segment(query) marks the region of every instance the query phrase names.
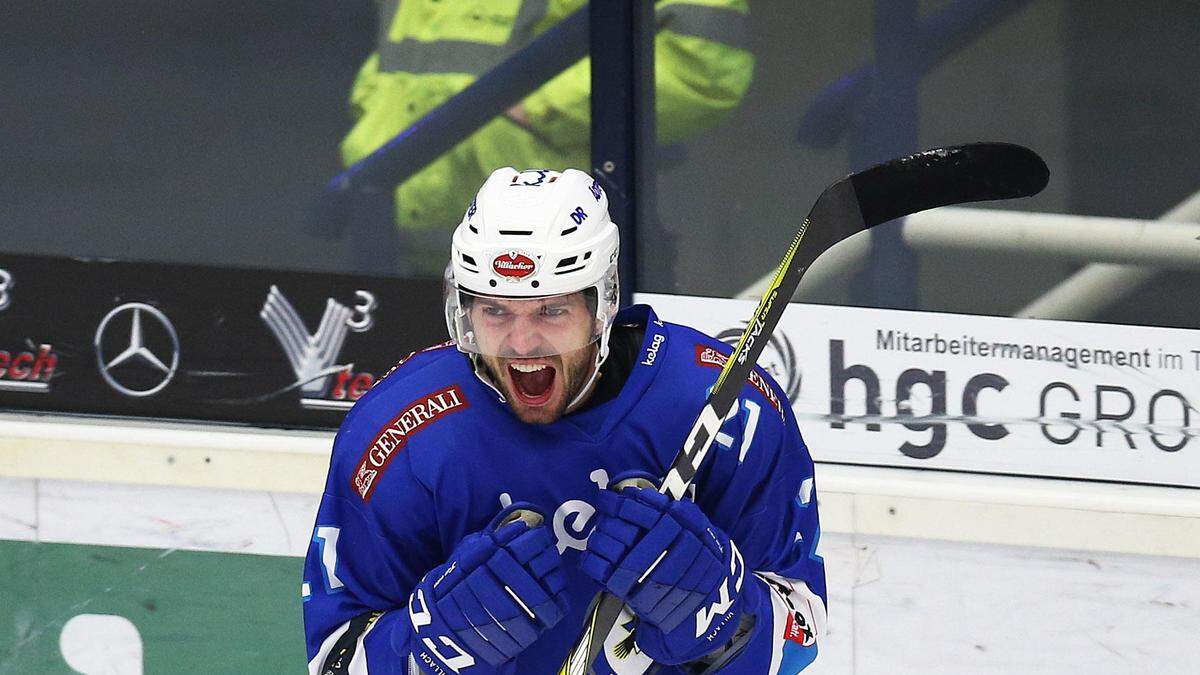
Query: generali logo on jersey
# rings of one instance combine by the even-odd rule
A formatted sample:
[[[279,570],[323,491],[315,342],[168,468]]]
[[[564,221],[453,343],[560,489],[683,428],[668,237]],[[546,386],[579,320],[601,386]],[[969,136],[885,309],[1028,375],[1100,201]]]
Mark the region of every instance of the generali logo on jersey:
[[[360,460],[352,478],[352,486],[364,501],[369,501],[379,476],[385,471],[393,456],[405,447],[409,438],[419,431],[447,414],[470,407],[459,385],[453,385],[422,397],[411,403],[398,415],[382,428]]]
[[[492,264],[494,273],[510,281],[518,281],[532,275],[536,270],[536,263],[533,258],[519,251],[511,251],[495,257]]]
[[[719,368],[724,367],[729,357],[713,348],[698,343],[695,348],[696,361],[697,365]],[[764,396],[773,407],[782,415],[783,409],[779,398],[756,367],[751,371],[747,381]]]

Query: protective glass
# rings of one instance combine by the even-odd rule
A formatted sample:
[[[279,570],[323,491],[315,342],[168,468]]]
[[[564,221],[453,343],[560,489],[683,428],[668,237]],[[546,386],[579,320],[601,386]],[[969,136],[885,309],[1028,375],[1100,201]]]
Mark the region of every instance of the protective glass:
[[[475,293],[461,289],[448,289],[446,305],[448,327],[461,350],[482,355],[515,358],[549,357],[574,351],[590,345],[602,336],[606,321],[598,316],[594,288],[564,294],[532,298],[499,297]]]

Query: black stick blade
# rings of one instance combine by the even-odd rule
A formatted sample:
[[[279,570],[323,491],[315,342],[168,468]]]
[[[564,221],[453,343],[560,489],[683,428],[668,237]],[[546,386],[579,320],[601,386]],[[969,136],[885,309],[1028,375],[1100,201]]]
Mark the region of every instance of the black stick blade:
[[[1050,172],[1043,160],[1032,150],[1016,144],[985,142],[929,150],[881,164],[854,175],[851,179],[866,228],[920,211],[945,205],[1033,196],[1040,192],[1048,183]]]

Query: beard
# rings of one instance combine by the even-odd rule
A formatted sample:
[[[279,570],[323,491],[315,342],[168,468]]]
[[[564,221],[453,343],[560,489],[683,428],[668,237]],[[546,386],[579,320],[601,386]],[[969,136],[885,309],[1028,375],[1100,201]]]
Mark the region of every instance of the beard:
[[[594,343],[578,350],[537,360],[549,364],[555,370],[550,397],[543,405],[528,405],[514,389],[516,385],[509,367],[509,362],[521,362],[522,359],[491,356],[482,356],[483,369],[490,380],[503,394],[515,415],[524,422],[534,424],[549,424],[555,422],[570,411],[571,403],[588,383],[595,362],[597,347]],[[586,402],[586,396],[579,404]]]

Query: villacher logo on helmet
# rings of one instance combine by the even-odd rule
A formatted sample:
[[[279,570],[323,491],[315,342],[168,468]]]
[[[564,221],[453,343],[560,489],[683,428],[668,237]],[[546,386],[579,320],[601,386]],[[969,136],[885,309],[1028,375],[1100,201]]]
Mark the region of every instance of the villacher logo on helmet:
[[[516,282],[533,274],[536,270],[536,262],[532,257],[519,251],[510,251],[494,258],[492,266],[494,273],[510,282]]]

